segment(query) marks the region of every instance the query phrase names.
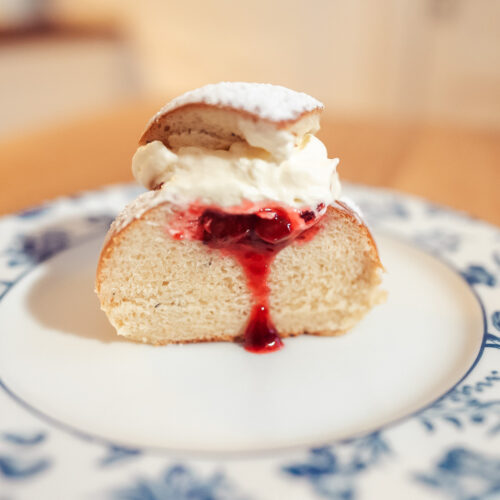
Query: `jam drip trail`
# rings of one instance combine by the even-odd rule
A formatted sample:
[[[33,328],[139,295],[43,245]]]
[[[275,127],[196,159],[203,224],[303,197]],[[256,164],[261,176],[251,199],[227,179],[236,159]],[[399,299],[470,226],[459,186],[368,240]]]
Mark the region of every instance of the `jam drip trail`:
[[[199,231],[196,236],[211,248],[215,248],[237,259],[245,272],[248,284],[253,296],[254,303],[244,337],[244,347],[249,351],[257,353],[271,352],[280,349],[283,345],[276,328],[269,315],[269,290],[267,280],[272,262],[277,253],[297,238],[307,240],[313,236],[317,227],[311,227],[318,219],[315,211],[287,211],[281,207],[277,208],[264,208],[250,214],[234,214],[208,209],[198,218]],[[311,233],[308,238],[307,233]]]
[[[256,244],[256,250],[249,249],[245,243],[224,247],[223,251],[235,257],[242,267],[246,275],[248,284],[253,296],[254,305],[244,335],[244,348],[250,351],[258,353],[271,352],[280,349],[283,345],[276,329],[270,317],[268,300],[269,296],[269,290],[267,282],[271,263],[279,249],[274,245],[268,245],[260,247]]]
[[[246,350],[256,353],[262,353],[275,351],[282,348],[283,344],[274,325],[271,320],[269,314],[268,307],[259,304],[253,306],[249,322],[246,328],[244,338],[244,346]]]

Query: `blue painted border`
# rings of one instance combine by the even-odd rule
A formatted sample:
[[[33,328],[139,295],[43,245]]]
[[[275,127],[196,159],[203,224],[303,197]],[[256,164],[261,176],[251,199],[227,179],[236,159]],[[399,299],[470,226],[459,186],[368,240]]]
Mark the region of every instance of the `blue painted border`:
[[[377,428],[344,438],[328,440],[318,443],[314,443],[284,447],[268,450],[256,450],[232,452],[225,451],[187,450],[160,447],[144,446],[139,447],[110,440],[104,437],[81,430],[42,412],[13,392],[0,377],[0,387],[18,404],[35,416],[49,424],[80,439],[109,447],[114,447],[159,453],[163,453],[193,458],[236,457],[246,458],[257,455],[262,456],[276,455],[296,451],[303,451],[314,447],[348,443],[363,436],[367,436],[375,432],[381,432],[404,422],[419,415],[446,397],[469,376],[479,362],[483,355],[487,341],[488,330],[486,309],[478,293],[467,281],[455,266],[441,257],[415,246],[411,241],[395,236],[389,232],[382,230],[382,235],[405,244],[420,251],[425,254],[434,258],[459,276],[464,282],[479,304],[483,321],[483,334],[481,344],[475,359],[463,376],[443,394],[421,408],[409,414],[386,423]],[[99,237],[94,234],[90,237],[82,238],[43,261],[39,262],[22,272],[0,296],[0,302],[10,290],[39,265],[64,252],[72,249]],[[448,209],[461,217],[465,216],[459,212]],[[425,201],[414,197],[420,203]],[[401,197],[400,192],[397,197]]]

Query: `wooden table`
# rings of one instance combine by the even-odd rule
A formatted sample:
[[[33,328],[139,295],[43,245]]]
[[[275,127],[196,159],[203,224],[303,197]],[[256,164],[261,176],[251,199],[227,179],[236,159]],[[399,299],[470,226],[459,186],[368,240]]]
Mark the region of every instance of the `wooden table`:
[[[432,200],[470,213],[500,226],[500,132],[479,131],[439,126],[360,121],[324,116],[320,136],[327,146],[331,156],[339,156],[341,160],[339,171],[342,179],[370,185],[387,187],[420,195]],[[137,102],[97,116],[31,133],[0,143],[0,214],[19,210],[51,198],[112,183],[132,180],[130,165],[140,135],[147,120],[162,103],[156,102]]]

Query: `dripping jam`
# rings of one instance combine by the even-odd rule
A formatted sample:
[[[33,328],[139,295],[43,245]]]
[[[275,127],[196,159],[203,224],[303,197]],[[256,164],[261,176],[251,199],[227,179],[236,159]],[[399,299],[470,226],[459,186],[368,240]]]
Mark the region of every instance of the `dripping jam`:
[[[170,231],[173,237],[179,239],[187,238],[201,241],[208,246],[236,259],[244,271],[253,300],[253,304],[249,320],[244,333],[243,342],[246,350],[256,353],[264,353],[279,350],[283,345],[278,332],[269,314],[269,289],[267,280],[271,264],[277,253],[294,241],[305,242],[313,238],[319,228],[317,223],[324,214],[325,206],[321,204],[314,210],[304,210],[300,211],[278,207],[256,208],[243,214],[226,212],[213,208],[194,207],[190,209],[191,217],[184,218],[179,228]]]

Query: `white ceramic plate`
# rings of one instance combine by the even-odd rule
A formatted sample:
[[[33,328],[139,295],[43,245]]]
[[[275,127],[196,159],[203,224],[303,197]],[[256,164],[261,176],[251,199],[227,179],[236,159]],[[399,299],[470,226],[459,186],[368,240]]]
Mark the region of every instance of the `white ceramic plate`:
[[[130,343],[117,338],[100,309],[93,288],[96,261],[107,226],[114,215],[140,191],[132,186],[118,186],[61,200],[0,220],[0,500],[101,498],[134,500],[319,499],[500,499],[500,373],[500,231],[492,226],[421,200],[386,191],[347,185],[345,192],[359,204],[372,227],[387,272],[384,285],[390,294],[387,303],[374,309],[352,332],[338,338],[302,337],[285,340],[285,349],[272,354],[254,356],[235,344],[221,343],[157,347]]]

